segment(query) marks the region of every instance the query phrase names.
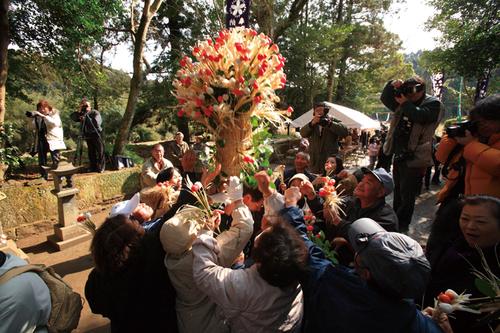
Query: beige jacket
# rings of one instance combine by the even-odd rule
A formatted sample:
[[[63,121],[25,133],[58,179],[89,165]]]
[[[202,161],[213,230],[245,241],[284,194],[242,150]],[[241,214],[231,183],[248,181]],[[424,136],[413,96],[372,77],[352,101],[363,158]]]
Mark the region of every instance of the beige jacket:
[[[220,251],[216,240],[209,235],[201,235],[193,244],[193,275],[198,288],[206,293],[212,301],[218,305],[217,312],[221,312],[233,332],[247,332],[251,333],[266,332],[300,332],[303,313],[303,295],[299,284],[284,290],[269,284],[260,276],[255,265],[247,269],[240,269],[234,270],[217,265],[217,255]]]
[[[163,167],[161,170],[156,167],[155,162],[153,158],[148,158],[143,165],[140,177],[141,189],[151,187],[156,185],[156,178],[159,172],[163,170],[173,166],[172,162],[165,158],[163,158]]]
[[[180,257],[166,255],[165,262],[171,282],[177,292],[176,305],[179,332],[184,333],[194,333],[198,332],[211,333],[220,333],[229,332],[229,328],[224,321],[221,313],[216,311],[216,305],[210,300],[206,294],[206,290],[197,288],[193,278],[193,257],[192,250],[189,250]],[[250,211],[245,205],[241,204],[234,209],[232,216],[233,220],[230,229],[218,235],[216,239],[220,250],[217,256],[218,263],[224,267],[230,267],[235,259],[241,252],[249,240],[253,232],[253,219]]]

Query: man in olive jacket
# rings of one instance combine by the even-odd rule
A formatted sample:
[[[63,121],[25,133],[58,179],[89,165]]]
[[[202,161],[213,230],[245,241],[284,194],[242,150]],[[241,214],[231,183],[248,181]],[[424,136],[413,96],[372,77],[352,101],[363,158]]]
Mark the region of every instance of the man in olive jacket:
[[[328,116],[329,108],[325,101],[314,105],[313,119],[308,124],[301,128],[300,133],[303,138],[308,138],[310,143],[309,152],[311,159],[311,171],[314,173],[321,173],[324,168],[324,164],[327,158],[337,154],[339,149],[338,140],[348,135],[348,131],[346,126]]]
[[[394,192],[394,202],[393,207],[398,216],[400,232],[404,232],[408,230],[412,217],[419,183],[424,175],[427,167],[432,165],[432,141],[435,130],[443,115],[443,105],[436,97],[425,94],[425,82],[422,78],[415,76],[404,81],[398,80],[389,81],[382,92],[380,99],[385,106],[395,113],[392,116],[390,127],[383,149],[384,154],[388,156],[394,153],[393,176],[395,185]]]

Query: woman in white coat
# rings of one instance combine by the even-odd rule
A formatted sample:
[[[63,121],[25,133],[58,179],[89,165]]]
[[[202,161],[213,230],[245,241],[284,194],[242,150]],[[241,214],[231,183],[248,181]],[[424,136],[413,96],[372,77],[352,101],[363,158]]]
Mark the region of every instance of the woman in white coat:
[[[37,106],[37,110],[31,113],[35,117],[33,121],[37,129],[38,150],[40,171],[43,177],[47,177],[46,171],[44,170],[43,166],[47,165],[47,161],[46,156],[47,150],[50,152],[52,161],[52,167],[56,169],[60,159],[60,155],[59,151],[66,148],[63,139],[63,129],[61,120],[59,115],[59,111],[52,107],[47,100],[40,100]],[[38,121],[37,117],[40,117],[42,121]]]

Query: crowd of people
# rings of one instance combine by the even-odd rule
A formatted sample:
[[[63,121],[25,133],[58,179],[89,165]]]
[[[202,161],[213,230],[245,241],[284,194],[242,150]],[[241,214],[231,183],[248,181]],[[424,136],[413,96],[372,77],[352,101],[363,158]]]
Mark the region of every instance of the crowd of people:
[[[141,174],[142,190],[129,200],[116,204],[108,217],[97,230],[92,241],[91,254],[95,264],[85,285],[85,296],[92,311],[110,319],[112,332],[415,332],[491,332],[499,329],[498,309],[488,317],[482,314],[458,311],[448,316],[434,299],[449,289],[481,299],[486,297],[471,270],[492,278],[498,296],[500,225],[500,95],[493,95],[478,102],[469,113],[469,120],[475,124],[457,135],[444,134],[438,146],[434,134],[443,113],[441,101],[425,93],[425,83],[418,77],[388,82],[380,99],[394,114],[387,134],[378,133],[370,139],[365,133],[350,132],[342,123],[330,117],[326,103],[315,104],[312,121],[301,129],[301,135],[310,141],[295,156],[294,163],[274,180],[265,170],[255,173],[256,189],[234,176],[222,178],[220,164],[210,171],[196,169],[197,155],[178,133],[166,149],[160,143],[152,147],[151,158],[144,163]],[[438,195],[439,205],[427,244],[422,246],[408,235],[416,198],[424,181],[428,185],[432,166],[436,166],[433,182],[440,182],[436,170],[442,170],[446,183]],[[348,136],[365,146],[370,160],[365,168],[346,170],[339,153],[339,141]],[[210,202],[219,206],[209,217],[195,212],[179,213],[199,200],[194,194],[201,190],[208,193]],[[11,301],[7,293],[15,283],[37,284],[33,276],[20,281],[22,275],[0,285],[0,304]],[[42,326],[47,306],[40,303],[31,319],[31,327]],[[8,254],[0,256],[0,277],[9,267],[23,264]],[[23,317],[0,321],[0,331],[17,326]],[[334,262],[323,246],[326,242],[336,251]],[[325,193],[325,187],[333,184],[337,193]],[[332,206],[331,195],[343,198]],[[387,203],[392,194],[393,206]]]

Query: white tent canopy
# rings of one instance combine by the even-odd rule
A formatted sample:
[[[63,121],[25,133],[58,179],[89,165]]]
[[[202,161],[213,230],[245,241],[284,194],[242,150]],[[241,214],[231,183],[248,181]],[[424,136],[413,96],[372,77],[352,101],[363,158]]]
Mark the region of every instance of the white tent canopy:
[[[349,128],[368,129],[380,129],[380,123],[374,120],[362,113],[358,111],[336,104],[325,102],[326,105],[330,108],[329,115],[341,121],[345,126]],[[304,114],[299,117],[295,119],[291,122],[291,126],[296,128],[303,127],[311,121],[313,117],[313,108]]]

